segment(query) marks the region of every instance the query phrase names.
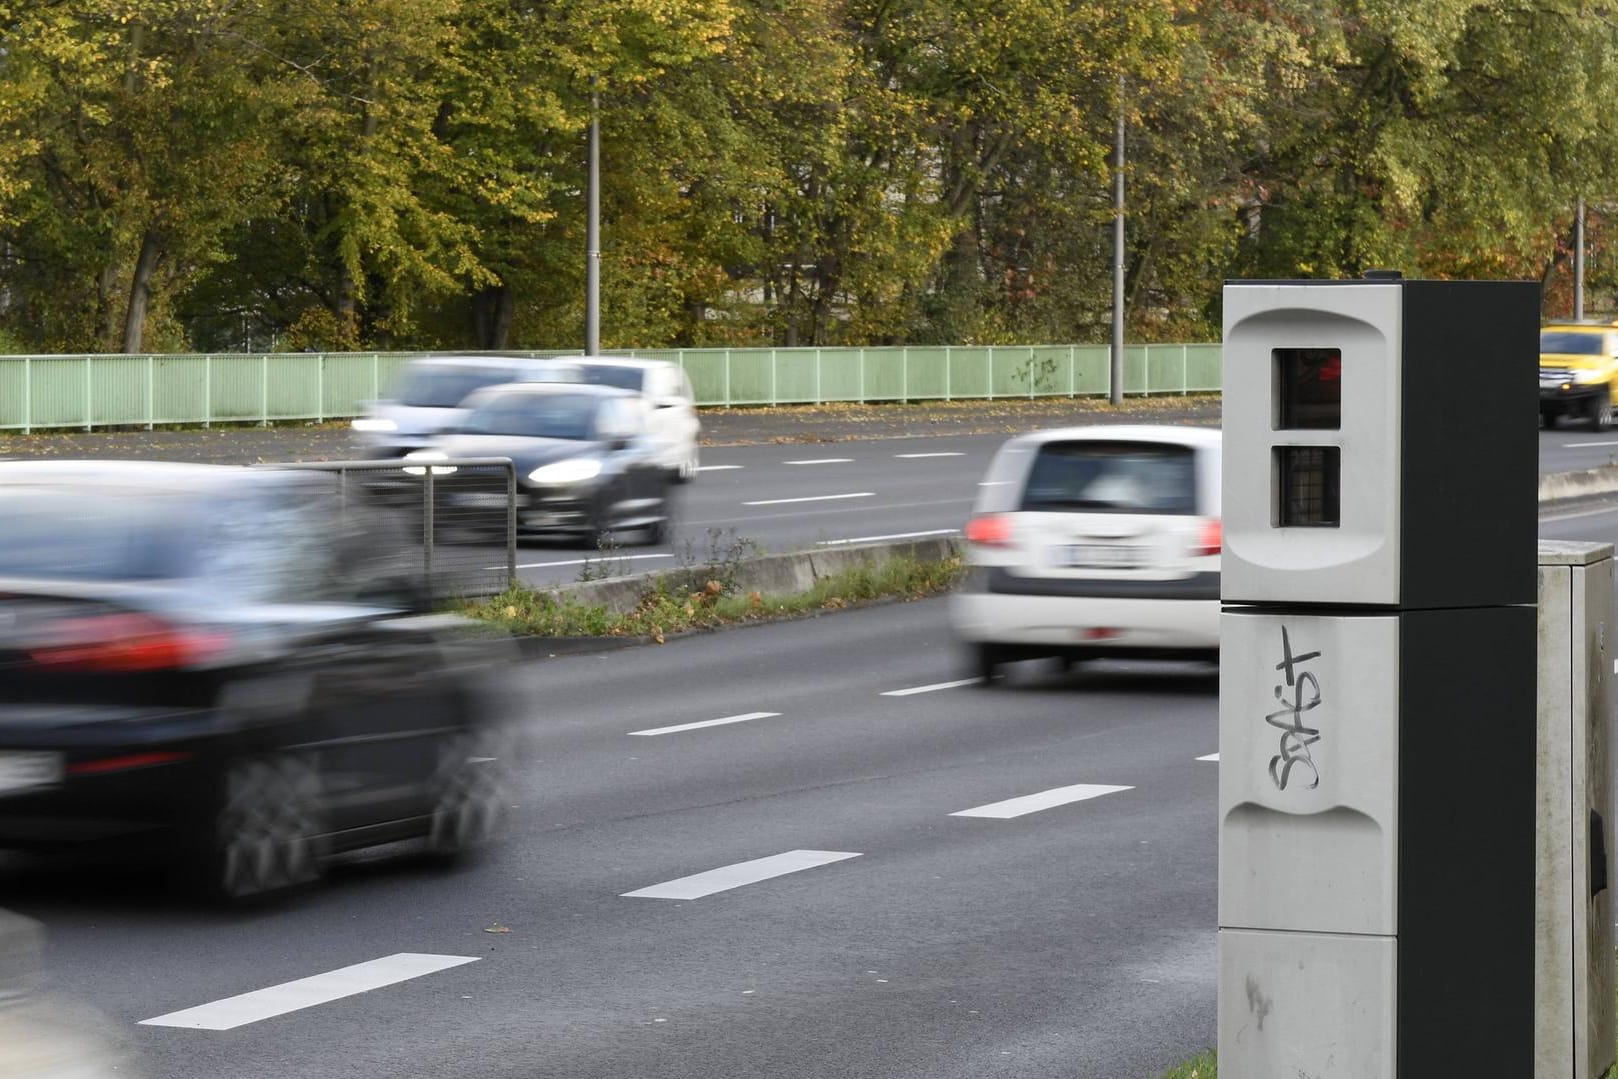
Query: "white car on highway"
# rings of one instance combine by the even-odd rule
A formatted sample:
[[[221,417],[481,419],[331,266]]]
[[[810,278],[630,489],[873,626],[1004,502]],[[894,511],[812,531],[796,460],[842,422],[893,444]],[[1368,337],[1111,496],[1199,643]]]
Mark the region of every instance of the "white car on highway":
[[[568,356],[557,360],[579,366],[584,381],[639,392],[649,405],[649,434],[663,444],[662,456],[665,464],[681,482],[689,482],[698,472],[700,425],[695,405],[693,388],[686,373],[675,363],[660,360],[591,356]]]
[[[972,673],[987,681],[1007,662],[1051,656],[1066,664],[1094,657],[1213,658],[1218,649],[1221,434],[1217,429],[1122,425],[1066,428],[1029,433],[1009,440],[993,459],[965,530],[971,571],[966,588],[951,597],[950,618],[957,637],[967,646]]]

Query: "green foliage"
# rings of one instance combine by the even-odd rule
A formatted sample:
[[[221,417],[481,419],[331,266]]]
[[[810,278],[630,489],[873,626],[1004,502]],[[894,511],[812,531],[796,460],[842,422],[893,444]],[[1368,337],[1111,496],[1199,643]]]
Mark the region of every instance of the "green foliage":
[[[603,146],[602,342],[608,347],[737,344],[1001,343],[1105,338],[1110,317],[1114,121],[1127,119],[1126,295],[1131,338],[1209,337],[1218,327],[1218,282],[1229,275],[1344,277],[1381,264],[1428,276],[1540,278],[1553,311],[1566,312],[1573,202],[1592,203],[1590,276],[1597,310],[1614,307],[1618,260],[1607,244],[1609,201],[1618,191],[1618,20],[1603,9],[1556,0],[1112,0],[606,0],[587,6],[503,0],[240,0],[88,0],[68,5],[0,1],[0,326],[21,347],[43,352],[137,348],[516,348],[578,345],[583,321],[586,128],[598,116]]]

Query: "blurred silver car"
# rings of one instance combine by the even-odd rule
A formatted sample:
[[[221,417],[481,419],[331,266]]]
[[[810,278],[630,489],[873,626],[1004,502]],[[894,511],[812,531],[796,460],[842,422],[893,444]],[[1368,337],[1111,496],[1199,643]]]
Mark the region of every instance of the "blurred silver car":
[[[473,392],[497,384],[521,382],[579,383],[586,381],[578,364],[564,360],[516,357],[468,356],[437,356],[412,360],[401,369],[388,398],[370,403],[366,415],[351,422],[371,456],[385,457],[400,456],[429,445],[435,435],[457,424],[467,414],[461,403]]]
[[[559,360],[579,366],[585,382],[632,391],[641,395],[647,406],[646,426],[648,435],[660,445],[659,458],[679,482],[690,482],[700,468],[699,440],[701,427],[689,378],[679,365],[663,360],[594,356],[571,356]]]
[[[972,673],[988,681],[1005,662],[1051,656],[1068,663],[1089,658],[1209,658],[1217,655],[1222,534],[1220,511],[1221,433],[1211,429],[1163,426],[1095,426],[1032,432],[1007,441],[992,461],[965,532],[972,571],[967,587],[951,597],[950,618],[958,638],[966,644]]]

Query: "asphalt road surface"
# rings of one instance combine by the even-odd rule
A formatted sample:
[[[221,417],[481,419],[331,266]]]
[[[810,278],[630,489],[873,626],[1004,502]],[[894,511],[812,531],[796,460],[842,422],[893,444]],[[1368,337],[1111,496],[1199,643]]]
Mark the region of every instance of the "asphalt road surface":
[[[99,1008],[125,1037],[135,1073],[161,1077],[386,1077],[886,1079],[1145,1078],[1213,1043],[1215,894],[1216,678],[1198,666],[1122,664],[1066,675],[1028,664],[991,689],[962,685],[941,601],[931,600],[681,639],[668,644],[531,662],[512,672],[527,692],[510,838],[484,861],[457,873],[434,872],[406,859],[373,858],[340,868],[323,887],[287,906],[232,915],[205,914],[115,875],[0,872],[6,904],[47,924],[55,988]],[[1541,523],[1546,538],[1613,539],[1618,507],[1563,508]]]

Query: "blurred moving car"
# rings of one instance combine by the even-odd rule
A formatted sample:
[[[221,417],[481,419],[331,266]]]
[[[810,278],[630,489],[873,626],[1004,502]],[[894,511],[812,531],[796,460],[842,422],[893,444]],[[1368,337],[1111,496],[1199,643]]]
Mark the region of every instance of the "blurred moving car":
[[[1191,427],[1097,426],[1032,432],[1007,441],[992,461],[965,532],[971,569],[967,588],[951,597],[950,616],[955,632],[968,648],[972,672],[987,682],[1007,661],[1052,656],[1066,663],[1101,657],[1209,658],[1218,654],[1221,432]]]
[[[650,406],[647,420],[649,433],[663,443],[662,460],[674,473],[679,482],[690,482],[700,468],[700,423],[694,401],[694,392],[688,377],[681,367],[668,361],[590,356],[565,357],[565,361],[579,366],[584,381],[633,391],[642,394]]]
[[[584,380],[578,365],[564,360],[517,357],[469,356],[437,356],[411,360],[399,371],[389,398],[370,403],[366,415],[351,422],[355,432],[361,435],[368,452],[377,457],[399,456],[427,445],[434,435],[456,424],[465,415],[460,403],[474,391],[491,385],[525,381],[576,383]]]
[[[334,477],[323,473],[161,463],[80,461],[0,463],[0,733],[0,848],[53,851],[67,848],[177,860],[194,881],[221,898],[247,900],[316,879],[331,854],[418,837],[438,856],[453,859],[490,839],[501,816],[505,737],[491,665],[508,656],[509,640],[479,635],[467,619],[430,613],[418,583],[382,550],[384,537],[352,506],[340,514]]]
[[[135,1073],[110,1020],[80,1004],[41,991],[38,984],[44,940],[43,929],[34,921],[8,911],[0,911],[0,1076],[33,1079],[131,1079]]]
[[[1552,428],[1563,418],[1582,418],[1595,430],[1606,430],[1613,425],[1613,395],[1618,388],[1618,323],[1585,321],[1550,323],[1541,328],[1539,364],[1539,405],[1541,424]]]
[[[638,393],[597,385],[514,384],[483,389],[467,400],[467,415],[453,430],[435,438],[430,449],[409,453],[405,458],[427,469],[434,460],[504,456],[515,462],[517,478],[516,526],[521,532],[581,535],[592,543],[616,531],[639,531],[644,542],[657,544],[668,538],[674,522],[673,469],[668,466],[662,442],[650,433],[647,400]]]

